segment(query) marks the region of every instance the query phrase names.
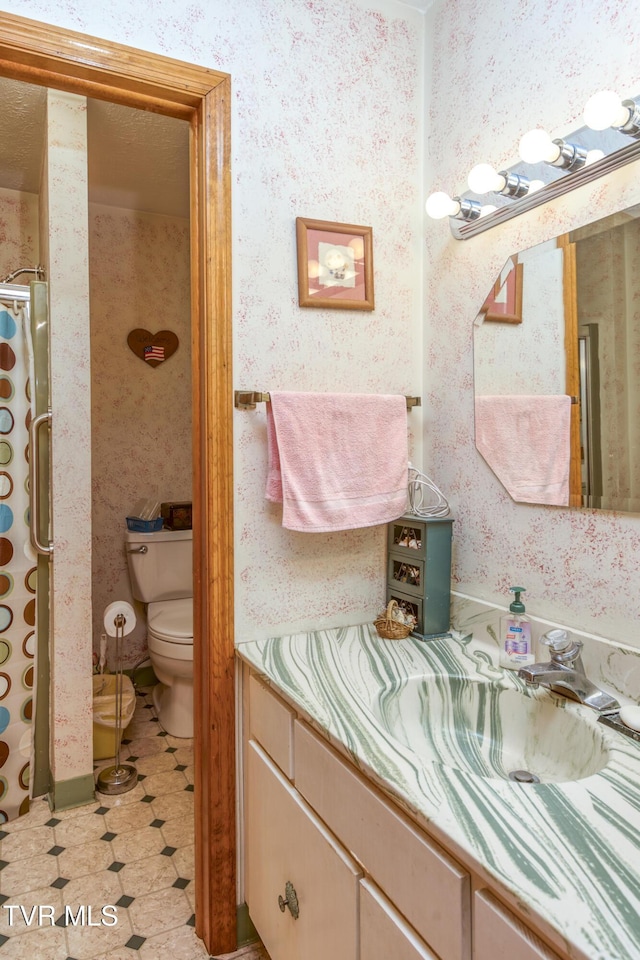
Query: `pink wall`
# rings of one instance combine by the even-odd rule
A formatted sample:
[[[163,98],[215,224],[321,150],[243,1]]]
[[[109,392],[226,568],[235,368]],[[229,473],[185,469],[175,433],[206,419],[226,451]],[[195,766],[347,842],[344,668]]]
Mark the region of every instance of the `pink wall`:
[[[91,204],[89,220],[89,251],[91,306],[91,413],[93,588],[93,646],[98,651],[105,607],[116,598],[132,601],[124,549],[125,518],[137,500],[151,497],[161,500],[191,500],[191,379],[189,225],[186,220]],[[132,353],[127,344],[128,332],[139,327],[154,333],[171,329],[179,338],[179,349],[161,365],[152,367]],[[135,603],[138,623],[126,642],[125,663],[130,667],[146,653],[146,623],[143,605]]]
[[[0,280],[21,267],[32,267],[37,265],[39,253],[38,244],[38,195],[0,188]],[[32,278],[28,275],[16,278],[18,284],[26,284]]]
[[[422,380],[422,238],[422,160],[424,21],[421,12],[398,0],[379,0],[373,9],[358,0],[319,0],[297,3],[263,0],[212,4],[196,0],[143,0],[137,4],[116,0],[103,7],[72,0],[10,0],[11,12],[227,72],[232,76],[233,349],[235,387],[256,390],[282,389],[419,394]],[[384,530],[379,528],[328,535],[301,535],[283,531],[278,510],[263,499],[267,469],[264,406],[253,413],[234,411],[236,498],[236,630],[238,640],[373,619],[384,599]],[[296,216],[365,225],[373,227],[376,308],[373,313],[298,307],[295,225]],[[410,418],[412,455],[420,459],[422,412],[414,411]]]
[[[577,127],[583,104],[598,85],[630,96],[640,92],[638,69],[629,52],[637,10],[631,0],[574,0],[559,6],[540,0],[516,0],[506,11],[493,0],[438,0],[423,16],[403,3],[318,2],[286,5],[267,0],[223,8],[180,0],[131,5],[119,0],[104,8],[60,0],[11,0],[12,12],[224,70],[233,78],[234,345],[236,386],[264,390],[304,383],[310,389],[418,392],[423,382],[424,411],[410,418],[416,458],[450,498],[455,516],[455,578],[459,589],[489,601],[503,602],[513,580],[525,581],[531,611],[620,641],[637,643],[640,530],[635,516],[514,505],[475,450],[473,436],[472,322],[506,256],[640,199],[638,165],[467,242],[453,241],[445,223],[423,223],[421,195],[433,189],[463,190],[470,167],[483,160],[499,167],[516,162],[518,138],[529,128],[543,124],[554,136]],[[307,539],[286,534],[263,498],[266,463],[264,413],[235,413],[237,627],[239,640],[373,616],[383,593],[383,541],[374,531]],[[372,316],[354,317],[338,311],[299,310],[296,297],[294,220],[297,215],[371,224],[374,229],[377,309]],[[428,70],[423,74],[425,26]]]
[[[51,432],[52,518],[55,551],[50,580],[51,644],[51,763],[53,779],[56,783],[92,773],[92,703],[90,638],[91,625],[91,463],[86,451],[90,449],[90,385],[87,168],[86,157],[86,99],[75,94],[47,91],[47,156],[43,179],[42,230],[48,239],[45,260],[49,288],[52,426]]]
[[[526,584],[528,611],[626,644],[639,645],[640,521],[637,516],[514,504],[474,448],[472,326],[476,314],[507,256],[640,200],[640,164],[636,163],[618,174],[467,241],[452,240],[446,222],[426,221],[427,275],[425,309],[426,464],[451,500],[455,520],[455,583],[460,592],[504,605],[510,583]],[[531,127],[543,126],[555,137],[581,126],[582,106],[596,89],[611,88],[628,97],[640,93],[639,69],[629,56],[629,25],[637,12],[630,0],[573,2],[563,5],[517,0],[506,12],[487,0],[439,1],[427,14],[433,53],[428,130],[427,190],[464,191],[469,170],[475,163],[490,162],[499,169],[516,163],[518,138]]]

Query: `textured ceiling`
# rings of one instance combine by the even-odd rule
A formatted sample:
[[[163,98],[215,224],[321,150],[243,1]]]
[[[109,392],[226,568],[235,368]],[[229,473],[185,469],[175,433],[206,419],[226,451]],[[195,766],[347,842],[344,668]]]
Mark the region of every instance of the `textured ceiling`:
[[[189,217],[188,154],[188,123],[156,114],[89,99],[87,109],[89,196],[91,202],[174,216]],[[44,88],[0,77],[0,187],[38,194],[43,154],[46,95]]]

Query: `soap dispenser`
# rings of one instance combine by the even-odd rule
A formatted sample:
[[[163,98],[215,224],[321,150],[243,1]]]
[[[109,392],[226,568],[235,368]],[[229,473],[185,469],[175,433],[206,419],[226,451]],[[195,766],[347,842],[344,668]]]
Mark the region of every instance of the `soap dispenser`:
[[[520,598],[521,593],[526,592],[524,587],[515,586],[510,588],[511,592],[515,594],[515,598],[510,605],[508,614],[501,618],[501,635],[500,666],[509,669],[516,669],[534,663],[535,659],[532,651],[531,626],[529,618],[525,616],[525,607]]]

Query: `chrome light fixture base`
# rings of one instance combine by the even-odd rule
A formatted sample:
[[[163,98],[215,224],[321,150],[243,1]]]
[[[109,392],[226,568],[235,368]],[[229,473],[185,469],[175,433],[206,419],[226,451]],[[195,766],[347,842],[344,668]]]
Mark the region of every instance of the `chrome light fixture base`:
[[[620,132],[634,139],[640,139],[640,110],[634,100],[628,99],[622,100],[622,105],[629,110],[629,119],[621,126],[615,128]]]
[[[482,208],[479,202],[465,198],[459,197],[454,197],[453,200],[461,205],[457,218],[467,222],[476,220],[482,216]]]
[[[496,191],[502,195],[510,197],[515,199],[523,197],[528,194],[530,187],[530,181],[526,176],[508,171],[500,171],[499,175],[505,179],[505,185],[502,190]]]
[[[573,171],[578,170],[585,166],[587,158],[587,150],[574,144],[568,142],[561,139],[554,139],[553,143],[559,148],[560,152],[558,158],[550,163],[554,166],[564,169]]]

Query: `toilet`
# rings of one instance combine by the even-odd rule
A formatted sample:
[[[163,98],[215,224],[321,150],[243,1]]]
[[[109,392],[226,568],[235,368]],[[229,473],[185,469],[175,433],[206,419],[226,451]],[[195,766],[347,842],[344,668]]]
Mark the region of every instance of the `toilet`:
[[[180,738],[193,738],[193,599],[192,530],[162,530],[154,533],[125,532],[125,545],[133,597],[147,605],[148,647],[152,665],[159,682],[153,689],[153,699],[161,725],[170,735]]]

